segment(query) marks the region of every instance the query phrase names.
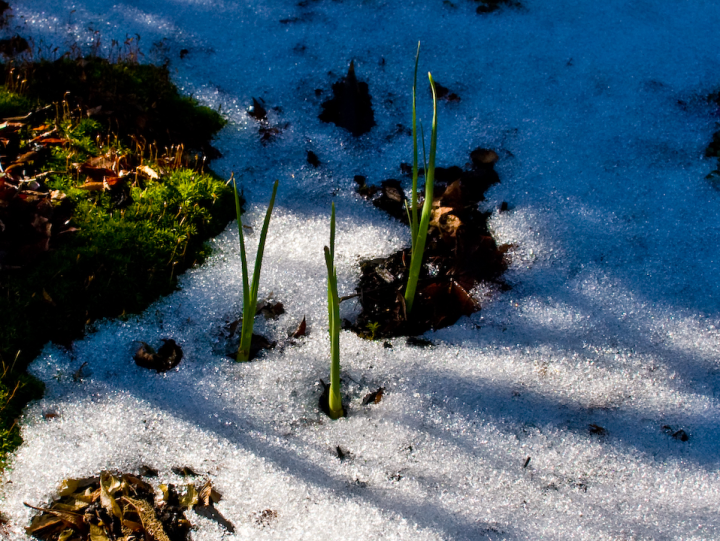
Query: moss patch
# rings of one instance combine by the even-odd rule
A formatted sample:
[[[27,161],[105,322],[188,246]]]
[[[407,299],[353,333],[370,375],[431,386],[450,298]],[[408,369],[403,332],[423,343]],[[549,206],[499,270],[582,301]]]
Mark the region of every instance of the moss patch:
[[[15,69],[0,92],[0,139],[4,146],[0,184],[0,418],[0,466],[21,441],[16,421],[26,402],[42,395],[42,384],[26,374],[25,368],[49,339],[68,347],[94,320],[140,312],[160,296],[173,291],[178,274],[201,261],[210,253],[204,241],[220,233],[235,214],[232,190],[196,156],[216,155],[210,144],[211,137],[225,122],[217,113],[180,94],[172,84],[166,68],[87,58],[30,64]]]

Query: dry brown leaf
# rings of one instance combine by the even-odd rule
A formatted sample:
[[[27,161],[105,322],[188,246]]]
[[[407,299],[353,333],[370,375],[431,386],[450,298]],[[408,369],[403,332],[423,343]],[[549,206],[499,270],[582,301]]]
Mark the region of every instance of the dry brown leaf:
[[[217,503],[221,501],[222,495],[213,488],[210,480],[208,480],[201,488],[198,494],[199,502],[202,506],[208,506],[212,503]]]
[[[36,140],[32,140],[35,142],[42,145],[59,144],[63,144],[68,143],[71,141],[69,139],[59,138],[43,138],[45,139]]]
[[[68,525],[76,528],[82,532],[84,529],[83,515],[67,511],[47,508],[36,507],[23,502],[25,506],[39,511],[43,511],[58,518]]]
[[[441,229],[441,221],[442,217],[449,213],[453,211],[453,207],[445,207],[439,206],[435,207],[435,202],[431,211],[431,220],[428,225]]]
[[[120,481],[111,474],[106,472],[101,475],[100,482],[100,498],[101,504],[106,511],[120,519],[122,519],[122,511],[112,494],[119,489],[121,485]]]
[[[89,505],[89,502],[84,501],[76,498],[73,498],[70,503],[62,503],[58,502],[54,503],[52,508],[57,510],[61,510],[73,512],[77,512],[83,509]]]
[[[464,287],[453,280],[451,288],[451,291],[460,304],[462,315],[469,315],[473,313],[477,310],[477,303]]]
[[[304,315],[303,319],[295,330],[292,335],[293,338],[299,338],[306,335],[307,324],[306,323],[306,318]]]
[[[27,534],[37,536],[37,537],[44,536],[65,527],[65,522],[56,516],[48,514],[35,516],[30,524],[31,525],[25,528]]]
[[[444,237],[447,236],[453,238],[455,238],[459,229],[462,225],[462,221],[456,216],[451,214],[446,214],[441,221],[441,226],[440,228],[442,232]]]
[[[77,491],[78,487],[78,480],[74,479],[66,479],[62,481],[57,495],[61,497],[73,495]]]
[[[49,304],[53,306],[57,306],[56,305],[51,297],[47,291],[43,288],[42,293],[43,299]]]
[[[464,206],[463,197],[460,180],[457,180],[449,184],[442,195],[441,200],[442,206],[449,206],[455,208],[459,208]]]
[[[104,191],[104,186],[103,182],[86,181],[83,185],[77,187],[78,189],[90,191]]]
[[[179,498],[179,502],[180,506],[188,509],[192,509],[192,507],[198,503],[199,499],[198,492],[193,484],[188,484],[186,488],[186,492],[183,496]]]
[[[54,128],[45,132],[44,132],[33,139],[29,142],[36,142],[41,139],[46,137],[56,132],[56,128]],[[15,123],[8,123],[8,127],[12,127],[10,125]],[[19,125],[22,126],[22,124]]]
[[[141,523],[134,522],[134,521],[127,520],[123,519],[122,524],[124,527],[129,529],[135,532],[143,531],[143,527]]]
[[[124,182],[123,178],[116,176],[111,177],[105,177],[103,183],[104,189],[109,190],[116,187],[121,186]]]
[[[133,487],[133,489],[138,489],[147,492],[152,493],[153,489],[151,485],[143,481],[137,477],[130,474],[123,474],[122,479],[123,483]]]
[[[136,168],[138,172],[139,172],[152,179],[155,180],[159,179],[159,177],[158,173],[148,166],[142,165],[141,165]]]
[[[58,537],[57,541],[67,541],[73,537],[76,533],[74,530],[70,529],[66,529],[62,531],[61,531]]]
[[[89,528],[89,541],[110,541],[110,540],[105,531],[102,527],[90,523]]]

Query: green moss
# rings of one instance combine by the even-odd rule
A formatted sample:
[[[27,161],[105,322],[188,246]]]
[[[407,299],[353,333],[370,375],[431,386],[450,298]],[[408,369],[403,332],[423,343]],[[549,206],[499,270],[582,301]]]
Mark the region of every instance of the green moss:
[[[174,290],[178,274],[210,255],[206,240],[219,234],[235,215],[233,191],[212,172],[167,163],[148,150],[148,143],[157,140],[157,148],[182,143],[186,149],[210,151],[210,138],[225,121],[215,112],[178,93],[164,67],[112,63],[92,57],[81,61],[62,60],[24,66],[28,81],[23,96],[0,87],[0,117],[22,116],[52,102],[59,103],[39,114],[22,130],[16,153],[28,151],[27,140],[38,134],[40,123],[57,126],[56,136],[68,140],[67,144],[47,146],[33,166],[42,171],[57,171],[44,180],[46,190],[58,190],[66,195],[65,200],[54,202],[54,215],[63,218],[52,226],[73,227],[73,231],[51,237],[50,250],[19,270],[0,270],[0,372],[0,468],[8,454],[21,443],[16,421],[26,403],[42,395],[43,384],[26,374],[24,369],[48,340],[66,345],[78,338],[94,320],[140,312],[156,299]],[[86,179],[73,166],[95,157],[116,158],[122,155],[128,173],[118,189],[92,192],[81,188]],[[135,169],[141,163],[161,174],[152,181]],[[6,369],[21,351],[13,370]],[[186,154],[183,164],[195,163]],[[96,109],[91,118],[87,117],[87,109]]]
[[[77,105],[88,110],[103,106],[96,114],[105,127],[120,137],[126,145],[131,143],[131,136],[142,136],[148,144],[156,142],[160,148],[183,142],[186,148],[200,150],[208,155],[212,154],[209,142],[213,135],[224,126],[225,121],[216,111],[200,105],[191,97],[181,95],[171,81],[167,66],[142,65],[130,62],[112,63],[97,56],[78,60],[62,59],[53,62],[43,61],[24,68],[27,75],[27,98],[47,103],[57,103],[67,99],[71,109]]]
[[[0,118],[5,118],[25,115],[30,109],[31,111],[34,101],[28,98],[9,91],[5,87],[0,87]]]
[[[7,455],[16,449],[22,442],[17,421],[25,405],[32,400],[38,399],[43,395],[44,385],[39,380],[27,374],[21,373],[8,373],[0,377],[0,416],[0,469],[5,467]]]

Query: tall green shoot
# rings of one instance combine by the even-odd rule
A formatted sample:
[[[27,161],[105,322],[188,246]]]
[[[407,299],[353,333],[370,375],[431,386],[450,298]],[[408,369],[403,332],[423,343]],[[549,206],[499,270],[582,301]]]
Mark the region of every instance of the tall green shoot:
[[[416,242],[418,231],[418,217],[417,208],[418,204],[417,197],[418,163],[417,121],[416,118],[416,99],[417,75],[420,47],[419,41],[416,56],[414,74],[414,78],[412,94],[412,124],[413,146],[413,161],[412,182],[411,205],[408,214],[411,231],[412,247],[414,247]]]
[[[251,288],[249,285],[248,268],[239,198],[236,183],[233,176],[233,181],[241,254],[243,289],[243,309],[242,326],[239,349],[236,360],[240,362],[250,361],[250,353],[257,302],[261,269],[265,242],[279,182],[275,181],[269,205],[262,228],[259,241]]]
[[[335,206],[333,202],[331,212],[330,235],[330,247],[324,246],[324,252],[328,275],[328,300],[329,330],[331,345],[331,362],[330,385],[328,400],[329,417],[334,420],[343,416],[344,412],[341,400],[340,389],[339,336],[341,324],[339,313],[339,298],[337,288],[337,275],[334,263],[335,228]]]
[[[437,140],[437,99],[435,86],[432,76],[429,72],[428,74],[433,96],[433,117],[429,161],[425,170],[425,196],[420,223],[417,225],[417,215],[411,215],[412,253],[407,285],[404,297],[408,315],[412,310],[413,304],[422,263],[432,209],[434,186],[435,163]],[[416,212],[417,156],[417,143],[415,139],[414,146],[414,158],[412,210]],[[416,134],[415,125],[415,84],[413,90],[413,133]],[[416,59],[416,71],[417,69],[417,57]]]

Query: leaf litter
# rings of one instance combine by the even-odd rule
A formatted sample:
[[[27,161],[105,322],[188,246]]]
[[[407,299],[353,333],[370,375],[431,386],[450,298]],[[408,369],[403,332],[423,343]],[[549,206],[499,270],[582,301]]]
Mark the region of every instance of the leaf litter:
[[[43,541],[144,541],[150,539],[157,541],[188,541],[192,525],[185,513],[191,509],[203,516],[219,523],[230,533],[235,531],[234,526],[214,507],[223,497],[214,489],[210,480],[184,484],[180,489],[172,484],[160,484],[157,489],[137,476],[130,474],[116,474],[106,471],[99,476],[80,479],[66,479],[60,486],[54,499],[48,507],[25,505],[39,512],[25,529],[27,534]]]
[[[454,324],[461,316],[468,316],[480,309],[480,303],[471,293],[480,283],[489,283],[500,289],[507,287],[501,277],[508,265],[505,255],[510,246],[498,246],[488,230],[487,221],[491,213],[479,211],[478,205],[484,198],[485,191],[500,180],[493,167],[499,156],[494,150],[479,148],[470,153],[471,164],[464,169],[459,167],[435,168],[435,190],[427,245],[420,277],[416,304],[412,314],[407,313],[403,296],[411,254],[409,249],[401,250],[387,257],[361,262],[361,277],[355,294],[350,296],[358,298],[362,311],[350,328],[362,337],[374,339],[396,336],[416,336],[432,329],[439,329]],[[356,176],[357,192],[378,208],[404,223],[408,223],[406,205],[408,201],[400,179],[386,179],[378,186],[368,185],[364,176]],[[412,170],[403,164],[400,169],[405,175]],[[418,198],[420,206],[423,200],[421,194]]]

